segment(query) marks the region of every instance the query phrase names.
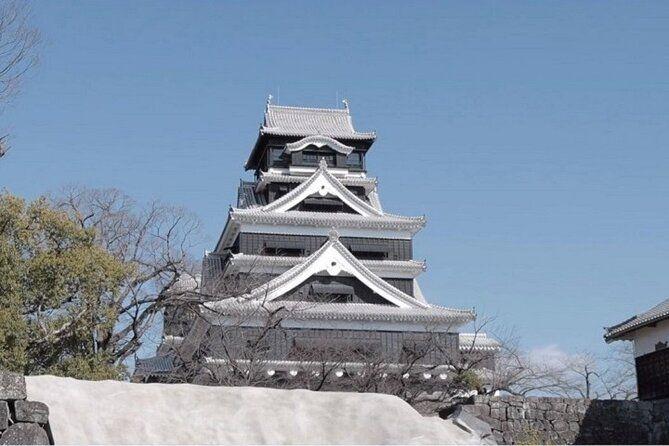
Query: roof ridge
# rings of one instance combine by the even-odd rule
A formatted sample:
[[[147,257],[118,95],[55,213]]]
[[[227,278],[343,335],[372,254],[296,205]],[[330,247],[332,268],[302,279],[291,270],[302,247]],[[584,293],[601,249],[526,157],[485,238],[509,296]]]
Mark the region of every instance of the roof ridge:
[[[346,108],[324,108],[314,107],[292,106],[269,104],[268,109],[278,109],[304,111],[322,112],[335,113],[340,113],[350,115],[350,110]]]

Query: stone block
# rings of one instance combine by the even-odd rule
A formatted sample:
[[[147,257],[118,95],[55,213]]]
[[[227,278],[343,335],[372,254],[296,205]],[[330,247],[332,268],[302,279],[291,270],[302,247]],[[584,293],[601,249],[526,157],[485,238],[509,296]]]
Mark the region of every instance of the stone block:
[[[494,419],[485,419],[484,421],[488,422],[488,423],[493,430],[501,430],[502,428],[502,422],[498,420]]]
[[[557,412],[550,410],[545,412],[545,419],[551,421],[556,420],[560,418],[560,414]]]
[[[522,408],[514,407],[508,407],[507,410],[507,418],[510,420],[518,420],[523,419],[525,418],[525,414],[523,409]]]
[[[19,400],[26,399],[26,383],[23,375],[6,371],[0,371],[0,400]]]
[[[569,423],[566,422],[561,420],[555,420],[557,421],[553,421],[553,428],[558,432],[563,432],[567,431],[571,428],[570,427]]]
[[[484,416],[490,416],[491,410],[489,405],[485,404],[479,404],[475,405],[479,408],[479,413]]]
[[[28,422],[44,424],[48,423],[49,409],[45,403],[33,401],[16,401],[14,405],[16,421],[21,422]]]
[[[542,401],[537,403],[537,409],[543,411],[547,411],[551,409],[551,408],[550,404],[544,401]]]
[[[554,402],[550,404],[553,411],[562,412],[564,413],[566,410],[567,404],[563,402]]]
[[[0,430],[3,430],[8,428],[9,416],[10,415],[8,403],[5,401],[0,401]]]
[[[544,418],[544,411],[542,411],[534,409],[529,409],[526,413],[525,415],[526,419],[537,420],[543,420]]]
[[[499,420],[506,420],[506,412],[501,410],[497,408],[491,408],[490,415],[491,418]]]
[[[514,438],[512,433],[510,432],[504,432],[502,436],[503,440],[502,444],[514,444]]]
[[[451,420],[465,431],[476,434],[481,440],[492,439],[492,430],[490,425],[484,421],[459,407],[455,411],[452,415],[447,418]]]
[[[45,430],[37,424],[31,423],[15,423],[8,428],[2,435],[0,438],[0,445],[49,445],[49,439]]]

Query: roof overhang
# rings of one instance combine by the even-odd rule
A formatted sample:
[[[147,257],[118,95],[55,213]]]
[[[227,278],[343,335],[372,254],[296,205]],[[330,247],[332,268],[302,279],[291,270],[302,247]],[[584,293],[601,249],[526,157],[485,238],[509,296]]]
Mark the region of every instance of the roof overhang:
[[[233,254],[230,258],[227,271],[232,272],[248,272],[268,274],[281,274],[291,268],[305,261],[307,257],[293,257],[271,256],[240,254]],[[387,278],[402,278],[413,279],[425,271],[426,265],[424,261],[408,260],[404,261],[394,260],[361,260],[361,263],[367,267],[373,272],[380,277]]]
[[[654,307],[647,311],[636,315],[620,323],[610,327],[605,328],[606,332],[604,338],[607,343],[620,339],[632,339],[635,332],[641,329],[654,326],[662,321],[669,320],[669,299],[666,299]]]
[[[272,183],[302,183],[306,181],[310,178],[310,175],[292,175],[270,172],[261,172],[257,183],[256,190],[258,192],[262,191],[266,186]],[[345,186],[354,187],[362,187],[368,193],[376,189],[378,182],[376,178],[370,177],[365,177],[345,176],[337,179]]]
[[[663,314],[655,317],[646,319],[635,316],[615,326],[606,328],[607,332],[604,336],[605,341],[608,343],[618,340],[630,340],[634,338],[634,333],[644,328],[653,327],[658,323],[669,319],[669,314]]]

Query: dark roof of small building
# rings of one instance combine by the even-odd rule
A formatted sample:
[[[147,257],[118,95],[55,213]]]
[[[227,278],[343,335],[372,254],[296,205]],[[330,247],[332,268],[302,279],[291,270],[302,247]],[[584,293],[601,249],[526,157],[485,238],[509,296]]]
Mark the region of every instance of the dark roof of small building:
[[[134,374],[136,376],[143,376],[164,375],[173,372],[174,368],[174,358],[170,355],[164,355],[160,356],[156,356],[142,359],[137,359]]]
[[[667,299],[647,311],[634,316],[616,325],[606,328],[605,339],[608,342],[618,339],[629,333],[667,319],[669,319],[669,299]]]

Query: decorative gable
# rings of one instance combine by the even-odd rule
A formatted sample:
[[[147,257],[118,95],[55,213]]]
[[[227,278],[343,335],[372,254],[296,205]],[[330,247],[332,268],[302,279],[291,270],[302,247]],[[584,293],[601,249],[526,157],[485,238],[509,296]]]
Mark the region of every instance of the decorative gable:
[[[328,147],[337,152],[348,155],[354,150],[354,147],[345,145],[332,138],[322,135],[312,135],[304,138],[296,142],[287,144],[286,143],[285,150],[290,153],[303,150],[309,146],[315,146],[319,148]]]
[[[333,230],[330,234],[330,239],[322,247],[300,264],[295,266],[279,276],[252,291],[241,299],[253,300],[272,301],[284,295],[313,276],[326,274],[332,276],[337,276],[341,274],[347,274],[356,278],[389,303],[402,308],[429,308],[427,304],[417,300],[391,285],[373,273],[341,243],[337,232]]]
[[[259,210],[269,212],[285,212],[293,208],[309,197],[315,195],[322,197],[330,195],[336,197],[358,214],[366,217],[383,215],[383,212],[360,199],[343,185],[338,179],[327,170],[327,163],[323,160],[321,160],[319,167],[315,173],[307,180],[287,194],[267,205],[264,206]]]

